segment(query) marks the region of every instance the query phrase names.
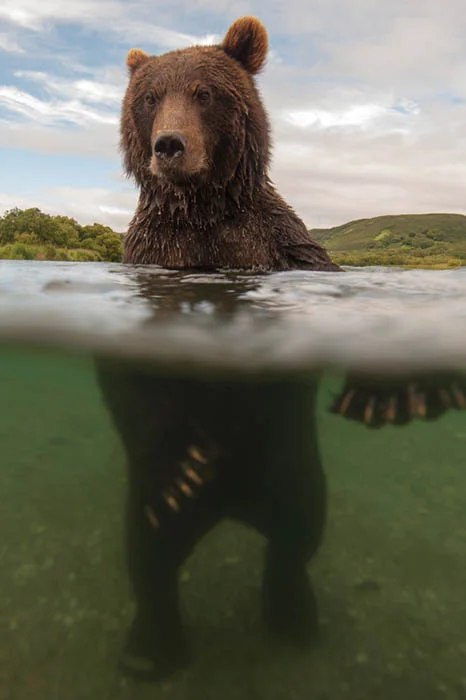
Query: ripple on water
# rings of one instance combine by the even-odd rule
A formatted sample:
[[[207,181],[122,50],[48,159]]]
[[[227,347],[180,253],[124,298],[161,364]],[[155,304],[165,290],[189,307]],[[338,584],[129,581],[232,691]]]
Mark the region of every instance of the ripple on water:
[[[212,366],[251,368],[287,368],[331,364],[362,367],[463,367],[466,338],[466,268],[451,271],[403,270],[392,268],[352,268],[343,274],[297,271],[258,275],[233,272],[215,274],[185,273],[144,266],[126,266],[117,264],[13,261],[0,261],[0,338],[22,340],[57,345],[63,344],[157,360],[186,361]]]

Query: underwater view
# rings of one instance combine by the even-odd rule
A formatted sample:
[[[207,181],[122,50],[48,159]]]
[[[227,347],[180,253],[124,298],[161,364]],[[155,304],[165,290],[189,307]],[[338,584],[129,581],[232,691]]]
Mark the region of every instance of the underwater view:
[[[206,276],[121,264],[0,261],[0,700],[166,699],[171,700],[319,700],[466,699],[466,270],[413,271],[383,268],[349,269],[343,273],[286,272],[264,275],[226,273]],[[277,551],[284,572],[304,560],[317,610],[301,607],[300,595],[283,589],[280,606],[296,613],[292,636],[307,636],[306,620],[318,614],[318,633],[311,644],[289,644],[269,633],[270,614],[264,611],[264,573]],[[162,632],[145,629],[164,664],[157,679],[134,665],[134,677],[122,670],[120,658],[134,620],[141,575],[155,602],[139,624],[160,618]],[[133,473],[127,463],[144,465],[146,519],[139,529],[129,525]],[[183,636],[172,600],[159,593],[168,568],[151,566],[152,537],[163,565],[177,571]],[[176,452],[191,430],[182,409],[212,431],[202,444],[190,445],[190,463]],[[186,640],[190,663],[178,665],[181,639]],[[180,411],[179,433],[170,434],[172,410]],[[228,456],[210,447],[215,441],[232,446]],[[160,463],[160,483],[154,478],[153,462]],[[267,464],[255,463],[258,452],[268,455]]]

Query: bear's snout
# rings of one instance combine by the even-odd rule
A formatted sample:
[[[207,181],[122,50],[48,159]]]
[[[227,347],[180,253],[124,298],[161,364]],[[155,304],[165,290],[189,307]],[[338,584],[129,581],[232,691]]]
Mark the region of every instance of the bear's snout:
[[[179,91],[166,95],[159,105],[151,128],[151,152],[150,171],[155,175],[172,182],[183,182],[205,170],[209,161],[204,135],[205,126],[200,109],[193,102],[192,95]]]
[[[185,136],[179,132],[175,131],[165,131],[158,134],[154,143],[154,154],[158,159],[169,160],[182,157],[187,149],[187,140]]]

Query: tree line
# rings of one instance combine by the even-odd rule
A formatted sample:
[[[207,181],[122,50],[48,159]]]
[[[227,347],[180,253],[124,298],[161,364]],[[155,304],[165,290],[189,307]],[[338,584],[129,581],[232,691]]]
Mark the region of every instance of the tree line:
[[[0,217],[0,258],[7,259],[95,261],[121,262],[123,250],[123,237],[109,227],[98,223],[87,225],[81,225],[73,218],[60,215],[54,216],[44,213],[38,208],[21,209],[13,207]]]

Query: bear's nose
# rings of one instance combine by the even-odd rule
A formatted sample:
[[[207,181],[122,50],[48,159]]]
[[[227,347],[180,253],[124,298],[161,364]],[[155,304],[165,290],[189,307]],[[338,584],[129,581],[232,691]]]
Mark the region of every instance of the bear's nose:
[[[179,157],[185,152],[187,145],[187,140],[180,132],[161,132],[157,137],[154,144],[154,153],[157,158],[168,159]]]

